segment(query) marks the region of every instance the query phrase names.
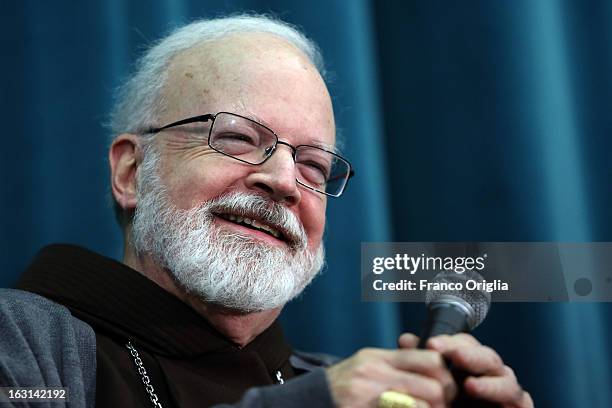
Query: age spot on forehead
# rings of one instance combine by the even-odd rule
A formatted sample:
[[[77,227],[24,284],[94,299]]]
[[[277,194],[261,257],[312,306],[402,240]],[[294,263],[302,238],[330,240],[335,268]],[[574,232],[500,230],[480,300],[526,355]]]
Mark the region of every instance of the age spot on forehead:
[[[187,72],[183,75],[186,77],[190,79],[193,79],[194,75],[190,72]]]

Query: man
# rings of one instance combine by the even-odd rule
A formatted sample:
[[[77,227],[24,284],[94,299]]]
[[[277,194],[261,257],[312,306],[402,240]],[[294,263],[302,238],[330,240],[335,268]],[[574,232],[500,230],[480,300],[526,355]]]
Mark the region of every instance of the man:
[[[349,162],[335,151],[335,127],[331,100],[321,74],[320,58],[314,45],[291,26],[265,18],[244,16],[192,23],[174,32],[146,53],[133,76],[122,89],[112,119],[114,137],[109,153],[112,192],[126,241],[123,264],[72,246],[51,246],[42,251],[20,280],[19,288],[32,293],[8,291],[3,299],[0,324],[5,332],[0,349],[0,381],[5,385],[67,386],[74,406],[179,406],[183,407],[228,404],[243,407],[304,407],[447,406],[454,400],[458,389],[443,359],[472,374],[461,385],[469,395],[510,407],[532,407],[531,399],[496,353],[467,335],[434,337],[426,350],[415,350],[416,337],[407,333],[399,338],[399,350],[366,349],[332,366],[328,357],[293,352],[284,339],[276,320],[283,306],[302,291],[323,265],[323,236],[327,198],[340,196],[352,172]],[[394,397],[404,401],[391,406]]]

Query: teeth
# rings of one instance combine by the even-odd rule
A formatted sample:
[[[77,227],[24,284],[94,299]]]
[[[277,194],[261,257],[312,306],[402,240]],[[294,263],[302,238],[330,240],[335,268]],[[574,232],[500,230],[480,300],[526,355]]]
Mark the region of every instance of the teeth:
[[[239,216],[231,215],[233,214],[229,214],[225,216],[231,221],[238,222],[243,222],[244,218]]]
[[[239,223],[244,223],[252,226],[258,229],[263,230],[268,232],[278,239],[282,235],[276,230],[267,225],[261,223],[255,220],[248,218],[238,216],[231,214],[227,214],[225,217],[231,221]]]

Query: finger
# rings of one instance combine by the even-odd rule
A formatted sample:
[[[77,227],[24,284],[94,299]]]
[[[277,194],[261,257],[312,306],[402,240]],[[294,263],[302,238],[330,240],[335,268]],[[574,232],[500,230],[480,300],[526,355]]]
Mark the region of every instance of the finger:
[[[526,394],[514,378],[506,376],[504,377],[492,377],[486,376],[484,377],[469,377],[464,381],[464,388],[467,393],[475,397],[498,403],[509,404],[514,407],[526,407],[529,405],[520,405],[527,403],[530,399],[530,395]]]
[[[415,398],[413,398],[415,402],[415,408],[432,408],[430,404],[425,401]]]
[[[440,376],[445,372],[450,375],[441,354],[433,350],[407,349],[392,350],[368,348],[360,350],[357,354],[358,359],[364,362],[368,362],[381,366],[385,364],[377,364],[377,362],[385,362],[389,367],[399,371],[412,372],[417,372],[432,377]]]
[[[528,392],[524,391],[523,392],[523,397],[520,403],[518,405],[517,403],[517,408],[534,408],[534,404],[533,400],[531,396]]]
[[[432,408],[432,406],[427,402],[423,400],[417,398],[413,398],[414,402],[414,407],[417,408]]]
[[[415,397],[428,402],[433,408],[445,407],[445,402],[453,399],[456,393],[456,386],[439,353],[429,350],[389,350],[368,348],[360,350],[353,359],[358,369],[358,376],[373,379],[379,384],[388,389],[390,388],[407,393]],[[436,373],[428,376],[417,372],[417,368],[429,373]],[[441,382],[436,377],[443,379]]]
[[[398,339],[398,344],[399,348],[415,348],[418,344],[419,338],[415,335],[411,333],[403,333]]]
[[[438,352],[427,350],[420,350],[413,349],[409,350],[404,350],[400,353],[396,354],[395,358],[389,363],[399,369],[424,375],[438,380],[442,385],[446,401],[450,401],[456,396],[457,390],[457,386],[442,357]]]
[[[384,352],[378,354],[392,367],[400,371],[414,373],[428,377],[438,381],[441,385],[445,401],[451,401],[457,395],[457,386],[442,357],[439,353],[431,350],[404,349],[398,350],[380,350]]]
[[[422,373],[429,374],[441,370],[445,370],[446,366],[441,354],[432,350],[408,349],[392,350],[386,357],[386,361],[394,367],[406,371],[417,371]]]
[[[450,337],[458,341],[468,343],[474,345],[481,345],[481,343],[472,335],[468,333],[458,333]]]
[[[462,369],[473,374],[484,375],[508,375],[514,378],[514,374],[510,368],[504,365],[503,361],[499,355],[492,349],[486,346],[471,346],[467,347],[458,348],[448,351],[443,354],[455,367]],[[511,373],[507,372],[509,369]]]
[[[438,381],[420,374],[395,370],[395,373],[387,378],[392,388],[410,395],[414,398],[426,401],[433,407],[444,407],[445,403],[451,401],[450,397],[446,395],[443,385]]]
[[[461,333],[450,336],[451,335],[441,335],[430,338],[427,342],[426,345],[427,348],[436,350],[443,353],[443,352],[460,347],[478,346],[482,345],[474,337],[468,334],[464,333]]]

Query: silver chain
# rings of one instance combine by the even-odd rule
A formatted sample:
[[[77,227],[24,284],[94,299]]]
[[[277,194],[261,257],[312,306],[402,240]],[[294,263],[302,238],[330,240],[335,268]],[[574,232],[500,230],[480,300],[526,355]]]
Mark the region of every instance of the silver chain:
[[[161,404],[158,400],[158,397],[155,392],[152,384],[140,357],[137,351],[128,339],[126,346],[130,352],[133,358],[135,364],[137,368],[138,372],[141,376],[142,381],[152,403],[155,408],[163,408]]]
[[[152,403],[155,408],[163,408],[154,390],[154,388],[150,381],[150,379],[143,364],[142,360],[139,356],[138,352],[131,343],[128,339],[126,346],[130,352],[133,358],[134,362],[141,377],[143,383]],[[285,384],[280,370],[276,372],[276,379],[279,384]]]

